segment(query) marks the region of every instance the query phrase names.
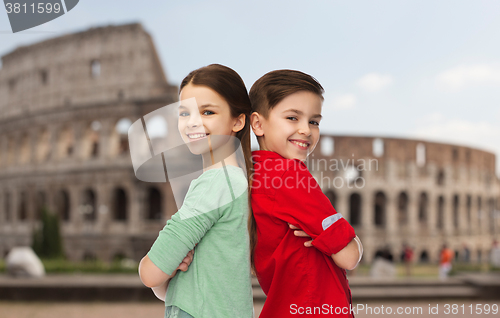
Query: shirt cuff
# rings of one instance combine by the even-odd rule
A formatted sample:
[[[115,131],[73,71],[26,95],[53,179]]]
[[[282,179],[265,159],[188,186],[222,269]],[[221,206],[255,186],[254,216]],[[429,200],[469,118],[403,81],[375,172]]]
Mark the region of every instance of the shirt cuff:
[[[354,238],[356,236],[353,228],[345,219],[341,218],[337,220],[317,237],[313,240],[312,245],[314,246],[322,252],[330,256],[337,253],[350,243]]]

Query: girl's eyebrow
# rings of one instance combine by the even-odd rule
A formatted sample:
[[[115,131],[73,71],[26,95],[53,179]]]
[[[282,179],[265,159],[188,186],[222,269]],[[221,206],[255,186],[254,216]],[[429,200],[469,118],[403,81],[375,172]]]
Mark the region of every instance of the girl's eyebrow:
[[[290,111],[295,113],[299,115],[303,115],[304,113],[302,111],[294,109],[287,109],[289,110],[285,110],[284,113]],[[314,115],[310,117],[313,118],[322,118],[322,115],[320,114],[314,114]]]

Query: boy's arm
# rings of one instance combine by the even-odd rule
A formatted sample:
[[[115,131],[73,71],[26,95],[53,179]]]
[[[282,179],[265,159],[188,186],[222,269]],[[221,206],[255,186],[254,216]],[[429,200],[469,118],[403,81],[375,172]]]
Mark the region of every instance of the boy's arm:
[[[357,235],[350,243],[336,254],[332,254],[332,258],[337,265],[341,268],[348,270],[353,270],[358,264],[362,256],[363,252],[363,247]]]
[[[338,267],[348,270],[351,270],[355,268],[361,259],[363,252],[363,247],[361,241],[357,235],[349,244],[337,253],[330,255]],[[293,230],[295,230],[294,233],[295,236],[304,237],[309,237],[311,236],[299,228],[289,223],[289,227]],[[312,247],[312,240],[304,242],[304,246],[308,247]]]

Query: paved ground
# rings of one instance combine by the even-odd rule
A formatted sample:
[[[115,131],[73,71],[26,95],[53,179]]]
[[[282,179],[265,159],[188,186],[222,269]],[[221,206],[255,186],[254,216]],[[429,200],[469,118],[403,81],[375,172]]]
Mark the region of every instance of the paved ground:
[[[160,302],[156,303],[62,303],[32,303],[16,302],[10,303],[0,302],[0,318],[108,318],[112,317],[129,318],[139,318],[146,317],[150,318],[163,317],[164,307]],[[451,301],[425,302],[384,302],[355,304],[359,310],[356,314],[356,318],[373,317],[418,317],[422,318],[437,317],[463,318],[468,317],[498,317],[500,313],[500,301],[486,301],[478,302]],[[263,304],[255,304],[257,318],[259,314]],[[429,313],[430,308],[437,309],[437,312]],[[471,314],[469,305],[472,305],[473,314]],[[482,314],[475,314],[476,311],[482,310]],[[404,313],[396,314],[398,310]],[[496,308],[496,314],[492,310]],[[331,316],[325,313],[325,317]],[[453,312],[456,307],[456,313]]]

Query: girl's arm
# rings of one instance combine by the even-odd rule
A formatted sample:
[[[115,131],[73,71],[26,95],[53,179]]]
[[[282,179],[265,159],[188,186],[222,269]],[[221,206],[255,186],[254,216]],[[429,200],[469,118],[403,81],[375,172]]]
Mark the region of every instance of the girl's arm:
[[[152,288],[159,288],[170,280],[176,273],[177,269],[170,275],[165,273],[153,263],[147,254],[141,261],[139,265],[139,275],[142,282],[145,286]]]
[[[166,281],[158,286],[154,287],[151,287],[153,292],[157,298],[163,301],[165,300],[167,290],[170,279],[174,277],[176,275],[177,271],[178,270],[183,271],[187,271],[193,259],[194,255],[194,250],[193,248],[186,256],[178,267]],[[151,262],[152,264],[151,260],[148,260],[144,262]],[[139,273],[142,270],[140,269],[139,269]],[[140,275],[142,280],[142,277],[140,273]]]

